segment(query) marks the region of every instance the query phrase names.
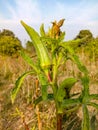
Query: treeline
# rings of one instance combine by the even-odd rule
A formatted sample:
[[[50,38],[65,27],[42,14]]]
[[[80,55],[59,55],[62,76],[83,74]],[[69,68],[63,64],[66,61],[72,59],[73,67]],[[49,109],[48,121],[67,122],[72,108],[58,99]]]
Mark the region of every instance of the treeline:
[[[92,33],[88,30],[81,30],[77,36],[72,40],[68,41],[67,44],[69,44],[75,51],[77,53],[82,56],[83,55],[85,56],[83,57],[88,57],[90,60],[96,62],[94,61],[98,61],[98,36],[95,38],[94,38]]]
[[[21,42],[15,35],[12,31],[5,29],[2,31],[0,31],[0,54],[12,56],[13,55],[18,55],[18,51],[22,49],[22,45]]]
[[[68,44],[78,53],[81,53],[81,51],[84,51],[84,53],[88,54],[90,58],[94,59],[98,58],[98,37],[94,38],[92,33],[88,30],[81,30],[79,33],[73,40],[67,41],[65,42]],[[0,54],[3,55],[7,55],[11,56],[15,55],[19,55],[19,51],[22,49],[26,49],[25,50],[31,53],[34,53],[35,51],[33,46],[32,45],[31,41],[28,41],[24,44],[26,44],[26,48],[23,48],[21,41],[18,39],[12,31],[5,29],[1,31],[0,32]]]

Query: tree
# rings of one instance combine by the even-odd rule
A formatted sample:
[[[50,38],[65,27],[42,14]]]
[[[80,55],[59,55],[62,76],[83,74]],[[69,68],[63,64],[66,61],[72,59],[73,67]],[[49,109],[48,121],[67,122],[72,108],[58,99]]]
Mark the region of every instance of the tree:
[[[17,52],[22,49],[22,46],[20,40],[16,37],[15,36],[13,32],[9,30],[4,29],[4,30],[0,32],[0,53],[6,55],[10,55],[11,56],[19,53]]]
[[[81,39],[80,44],[79,42],[79,46],[88,44],[90,42],[94,39],[92,33],[88,30],[81,30],[77,36],[76,35],[75,41],[77,39]]]
[[[15,37],[14,33],[12,31],[5,29],[2,30],[4,31],[0,31],[0,37],[5,36],[10,36]]]
[[[31,41],[27,41],[26,46],[26,50],[30,52],[31,53],[35,53],[35,49]]]

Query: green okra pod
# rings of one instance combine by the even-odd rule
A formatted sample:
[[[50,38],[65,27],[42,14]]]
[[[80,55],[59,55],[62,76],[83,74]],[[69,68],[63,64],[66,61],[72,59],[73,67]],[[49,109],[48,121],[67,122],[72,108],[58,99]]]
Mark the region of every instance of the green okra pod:
[[[40,65],[43,69],[47,68],[51,65],[51,61],[47,50],[45,46],[40,39],[40,37],[38,33],[31,27],[27,25],[27,24],[22,21],[21,22],[21,23],[29,35],[32,41],[32,43],[34,46],[37,54],[40,61]]]

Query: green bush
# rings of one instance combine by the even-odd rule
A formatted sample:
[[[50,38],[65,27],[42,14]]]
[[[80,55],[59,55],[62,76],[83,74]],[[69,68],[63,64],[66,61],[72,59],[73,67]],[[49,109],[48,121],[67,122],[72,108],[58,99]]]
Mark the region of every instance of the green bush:
[[[0,32],[0,54],[12,56],[13,55],[18,54],[18,51],[22,49],[22,46],[20,40],[16,37],[14,36],[16,35],[12,34],[14,33],[8,30],[2,30],[4,31]]]

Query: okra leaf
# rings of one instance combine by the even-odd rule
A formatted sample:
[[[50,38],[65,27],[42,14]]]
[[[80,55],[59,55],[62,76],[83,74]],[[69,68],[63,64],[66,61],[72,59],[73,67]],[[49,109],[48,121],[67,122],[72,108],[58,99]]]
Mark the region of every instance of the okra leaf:
[[[41,95],[40,97],[36,98],[38,99],[35,99],[33,103],[34,103],[34,107],[35,106],[41,102],[43,101],[43,99]],[[54,95],[51,93],[47,95],[47,100],[51,100],[49,101],[54,100]]]
[[[21,55],[26,62],[38,73],[38,69],[39,70],[36,65],[35,65],[33,61],[27,54],[22,51],[21,52],[20,51]]]
[[[74,55],[71,56],[71,58],[76,64],[79,70],[85,74],[86,76],[88,74],[88,70],[86,68],[82,63],[82,61],[81,63],[78,56],[74,54]]]
[[[86,76],[88,74],[88,70],[87,69],[79,59],[79,57],[77,55],[76,56],[74,51],[70,46],[66,45],[66,41],[64,45],[64,43],[60,45],[64,48],[66,48],[64,49],[68,51],[70,55],[70,59],[75,62],[79,70],[85,74]]]
[[[95,100],[93,99],[98,100],[98,94],[92,94],[88,96],[90,97],[88,98],[91,100]]]
[[[34,74],[34,71],[30,71],[28,72],[27,72],[20,76],[17,80],[15,84],[15,87],[12,89],[11,94],[11,100],[13,104],[14,102],[16,97],[18,92],[19,92],[20,89],[24,79],[27,75]]]
[[[40,28],[40,32],[42,38],[43,37],[45,36],[44,24],[42,24]]]
[[[75,78],[66,78],[65,81],[64,79],[60,85],[60,88],[66,88],[70,89],[77,81],[77,79]]]
[[[63,80],[58,89],[57,94],[57,100],[60,102],[62,102],[65,96],[66,99],[67,93],[69,95],[70,90],[72,87],[77,81],[77,79],[73,78],[66,78],[68,79]]]
[[[82,130],[90,130],[90,125],[89,114],[87,106],[84,104],[82,106],[83,115],[82,126]]]
[[[95,107],[97,110],[98,108],[98,104],[97,104],[93,102],[89,102],[88,105]]]
[[[80,99],[78,98],[74,99],[64,99],[62,103],[62,107],[64,108],[68,108],[75,105],[78,105],[76,106],[81,105]]]
[[[79,93],[76,93],[70,94],[70,97],[79,96],[80,95],[80,91]]]

